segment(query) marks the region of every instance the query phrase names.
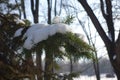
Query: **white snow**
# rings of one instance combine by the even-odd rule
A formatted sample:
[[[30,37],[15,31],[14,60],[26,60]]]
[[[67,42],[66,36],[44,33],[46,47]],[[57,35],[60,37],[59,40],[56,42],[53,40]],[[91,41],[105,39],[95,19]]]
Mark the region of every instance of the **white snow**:
[[[61,46],[60,48],[59,46],[59,50],[63,53],[65,53],[65,48]]]
[[[59,16],[55,16],[53,19],[53,22],[54,24],[61,23],[61,20]]]
[[[16,37],[20,36],[23,29],[24,28],[21,28],[19,29],[15,32],[14,37]]]
[[[32,40],[32,36],[31,36],[27,37],[27,38],[24,43],[24,48],[29,49],[31,49],[33,46],[34,45]]]
[[[113,60],[115,60],[117,56],[115,54],[113,57]]]
[[[35,33],[33,32],[36,32],[36,30],[40,30],[42,28],[46,27],[48,25],[42,24],[36,24],[32,25],[28,30],[27,29],[26,36],[29,36]]]
[[[97,80],[95,76],[81,76],[77,78],[72,79],[75,80]],[[105,74],[103,74],[100,76],[101,80],[117,80],[116,75],[115,78],[107,78]]]
[[[48,25],[42,24],[36,24],[31,26],[26,32],[23,38],[23,39],[27,38],[24,43],[23,47],[27,49],[31,49],[34,45],[42,41],[47,39],[48,37],[56,34],[57,33],[63,33],[63,34],[67,32],[72,32],[72,31],[71,27],[66,25],[66,24],[59,23],[57,24]]]

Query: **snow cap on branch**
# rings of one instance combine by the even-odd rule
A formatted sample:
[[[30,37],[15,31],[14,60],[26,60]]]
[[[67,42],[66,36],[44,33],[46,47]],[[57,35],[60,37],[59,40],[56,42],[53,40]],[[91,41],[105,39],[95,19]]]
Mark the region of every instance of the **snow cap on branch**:
[[[63,34],[67,32],[72,32],[72,31],[71,27],[70,27],[65,24],[60,23],[58,24],[47,25],[41,24],[36,24],[31,26],[27,31],[24,36],[24,40],[26,37],[26,39],[23,46],[25,47],[23,48],[30,49],[36,44],[44,40],[45,40],[50,36],[52,36],[56,34],[57,33],[62,33]]]
[[[59,16],[55,16],[53,19],[53,22],[54,24],[61,23],[61,20]]]

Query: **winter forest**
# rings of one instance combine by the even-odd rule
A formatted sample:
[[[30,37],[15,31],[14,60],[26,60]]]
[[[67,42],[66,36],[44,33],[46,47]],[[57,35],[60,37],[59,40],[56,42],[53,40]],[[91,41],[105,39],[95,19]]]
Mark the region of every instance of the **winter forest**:
[[[120,21],[120,1],[118,0],[0,0],[0,80],[120,80],[120,29],[119,25]]]

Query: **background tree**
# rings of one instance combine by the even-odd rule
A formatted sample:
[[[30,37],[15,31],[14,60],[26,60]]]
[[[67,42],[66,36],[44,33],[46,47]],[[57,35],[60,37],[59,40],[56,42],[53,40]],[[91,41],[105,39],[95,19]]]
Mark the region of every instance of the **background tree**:
[[[24,0],[21,0],[21,6],[23,13],[24,19],[26,19],[27,18],[25,8],[25,4]]]
[[[118,35],[116,41],[115,38],[116,34],[115,36],[115,31],[114,29],[115,27],[113,23],[113,17],[112,12],[113,14],[112,9],[112,1],[110,0],[105,0],[105,2],[102,0],[100,0],[101,7],[101,11],[106,22],[106,23],[108,30],[108,36],[103,29],[102,25],[101,25],[96,16],[93,12],[93,11],[89,5],[86,0],[78,0],[86,11],[88,15],[93,23],[96,29],[104,42],[109,56],[111,63],[117,76],[118,80],[120,79],[120,71],[118,67],[120,66],[119,63],[119,54],[120,56],[119,52],[120,48],[119,50],[120,46],[119,47],[120,42],[120,32]],[[107,6],[104,6],[105,5]]]
[[[95,42],[97,41],[95,40],[95,42],[92,40],[92,37],[91,34],[92,34],[92,31],[90,30],[90,25],[88,25],[88,27],[89,29],[88,29],[89,31],[87,31],[86,27],[85,27],[85,24],[83,24],[84,22],[83,22],[79,19],[78,15],[75,16],[76,16],[80,25],[80,24],[84,32],[84,31],[90,45],[92,45],[94,49],[95,52],[93,53],[94,54],[94,58],[93,58],[93,66],[94,66],[95,74],[96,74],[96,78],[97,80],[100,80],[100,71],[99,71],[99,59],[98,59],[98,54],[95,46],[96,43]],[[95,35],[96,36],[96,35]],[[96,39],[96,38],[95,39]]]
[[[36,1],[32,0],[31,1],[31,9],[33,17],[34,21],[33,19],[34,23],[38,23],[39,21],[39,0],[34,0]]]

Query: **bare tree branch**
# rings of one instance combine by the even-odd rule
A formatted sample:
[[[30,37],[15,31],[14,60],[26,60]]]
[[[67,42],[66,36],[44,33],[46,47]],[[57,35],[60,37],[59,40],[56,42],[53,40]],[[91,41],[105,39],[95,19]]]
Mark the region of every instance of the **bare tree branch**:
[[[113,43],[115,40],[115,35],[113,22],[112,9],[112,7],[111,0],[105,0],[106,2],[106,12],[107,10],[106,16],[106,20],[109,32],[108,32],[110,35]]]
[[[60,4],[60,8],[58,16],[59,15],[60,15],[62,11],[62,4],[63,4],[62,0],[61,0]]]
[[[102,39],[105,43],[106,46],[109,46],[109,43],[112,41],[110,41],[102,27],[97,18],[88,4],[86,0],[78,0],[84,8],[89,16],[95,27]]]
[[[57,13],[57,9],[56,11],[57,4],[57,0],[55,0],[54,9],[54,14],[56,17]]]
[[[23,15],[26,20],[27,15],[26,17],[25,7],[25,3],[24,0],[21,0],[21,7],[23,11]]]
[[[106,19],[106,15],[104,7],[104,3],[103,0],[100,0],[100,5],[101,3],[100,7],[101,5],[101,11],[104,18]]]
[[[51,2],[50,1],[52,0],[47,0],[48,6],[48,24],[51,24]]]
[[[39,19],[39,11],[38,13],[39,9],[39,0],[34,0],[36,1],[32,0],[31,1],[31,10],[33,15],[34,23],[38,23],[39,22],[38,17]]]
[[[34,13],[33,14],[34,11],[34,0],[31,0],[31,8],[33,15]]]

